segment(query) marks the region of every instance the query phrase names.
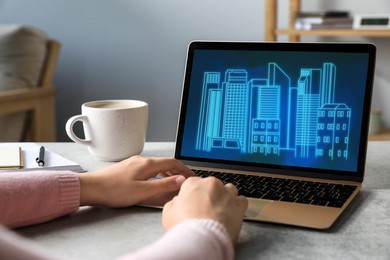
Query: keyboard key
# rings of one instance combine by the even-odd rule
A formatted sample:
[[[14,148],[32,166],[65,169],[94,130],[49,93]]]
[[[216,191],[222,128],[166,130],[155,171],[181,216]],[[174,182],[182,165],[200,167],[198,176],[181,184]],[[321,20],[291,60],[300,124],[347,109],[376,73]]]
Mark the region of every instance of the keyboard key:
[[[311,202],[311,200],[310,199],[300,198],[302,199],[297,199],[296,201],[297,203],[310,204]]]
[[[279,200],[283,201],[290,202],[295,202],[296,200],[296,198],[287,196],[283,197]]]

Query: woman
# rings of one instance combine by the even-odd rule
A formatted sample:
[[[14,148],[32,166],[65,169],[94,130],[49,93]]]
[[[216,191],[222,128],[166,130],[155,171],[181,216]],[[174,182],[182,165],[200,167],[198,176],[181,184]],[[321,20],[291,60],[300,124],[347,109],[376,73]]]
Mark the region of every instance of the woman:
[[[144,202],[154,197],[179,190],[179,194],[166,204],[163,209],[162,221],[166,234],[154,243],[122,257],[126,259],[232,259],[234,255],[234,244],[237,239],[243,220],[243,216],[248,204],[246,199],[238,194],[237,189],[231,184],[225,184],[212,177],[203,179],[194,177],[194,173],[180,162],[172,158],[146,158],[135,156],[95,172],[79,174],[67,171],[54,171],[14,172],[0,173],[0,223],[6,227],[11,228],[26,226],[51,220],[61,216],[75,212],[80,206],[89,205],[97,205],[111,207],[126,207]],[[29,242],[2,228],[0,232],[0,259],[47,259],[60,258],[33,245]],[[165,178],[147,181],[159,175]],[[169,251],[165,250],[169,246]]]

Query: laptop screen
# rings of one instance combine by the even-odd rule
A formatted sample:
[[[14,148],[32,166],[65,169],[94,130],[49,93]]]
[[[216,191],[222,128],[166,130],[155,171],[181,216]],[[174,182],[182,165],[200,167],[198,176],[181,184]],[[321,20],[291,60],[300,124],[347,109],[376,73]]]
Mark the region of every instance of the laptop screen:
[[[363,168],[366,154],[368,125],[374,69],[375,47],[369,44],[242,43],[193,42],[189,46],[177,140],[176,158],[197,161],[215,162],[226,164],[258,166],[262,168],[305,170],[335,174],[359,174],[359,168]]]

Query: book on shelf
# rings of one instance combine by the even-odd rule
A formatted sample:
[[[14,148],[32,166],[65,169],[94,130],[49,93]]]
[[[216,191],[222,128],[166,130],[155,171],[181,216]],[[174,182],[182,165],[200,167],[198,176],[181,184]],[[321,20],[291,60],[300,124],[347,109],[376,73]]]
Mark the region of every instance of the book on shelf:
[[[323,29],[352,29],[353,27],[353,18],[347,17],[349,18],[320,18],[321,20],[310,19],[302,18],[304,19],[299,19],[297,18],[295,22],[295,29],[298,30],[302,30]]]
[[[353,18],[349,16],[349,11],[326,11],[324,12],[320,12],[298,13],[295,20],[295,30],[304,30],[325,29],[353,29]]]
[[[350,12],[346,10],[328,10],[326,11],[305,12],[298,12],[296,16],[298,18],[314,17],[318,17],[325,18],[325,17],[332,18],[337,18],[348,17],[350,16]]]
[[[61,155],[54,152],[44,147],[44,165],[42,166],[39,165],[36,160],[39,155],[42,146],[35,143],[27,143],[23,142],[15,143],[6,143],[0,143],[0,155],[3,154],[9,155],[1,163],[4,167],[0,167],[0,172],[9,171],[22,171],[45,170],[67,170],[77,172],[84,172],[83,168],[77,163],[66,158]],[[7,165],[10,167],[5,167]],[[12,155],[9,153],[12,152]]]

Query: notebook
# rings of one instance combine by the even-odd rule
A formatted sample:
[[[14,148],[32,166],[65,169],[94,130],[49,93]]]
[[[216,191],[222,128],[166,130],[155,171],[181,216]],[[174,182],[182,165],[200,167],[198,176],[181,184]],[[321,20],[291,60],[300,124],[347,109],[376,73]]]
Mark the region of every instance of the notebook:
[[[22,152],[21,148],[18,146],[0,146],[0,171],[3,170],[8,170],[19,169],[23,167],[23,163]]]
[[[225,182],[231,182],[237,185],[240,194],[248,197],[249,204],[245,220],[270,222],[325,230],[330,227],[360,191],[364,175],[368,134],[368,129],[375,64],[376,47],[369,43],[282,43],[260,42],[208,42],[196,41],[189,44],[188,49],[176,143],[175,158],[182,161],[202,177],[215,176]]]
[[[52,151],[44,147],[45,152],[44,155],[44,166],[39,165],[36,160],[39,156],[40,150],[42,146],[36,143],[24,142],[19,142],[15,143],[9,142],[4,142],[0,144],[0,151],[4,150],[9,154],[10,149],[15,151],[15,146],[20,155],[21,163],[20,161],[21,167],[15,168],[0,168],[0,173],[14,170],[21,171],[46,170],[60,170],[64,171],[67,170],[77,172],[83,172],[84,170],[81,165],[64,157],[63,156]]]

